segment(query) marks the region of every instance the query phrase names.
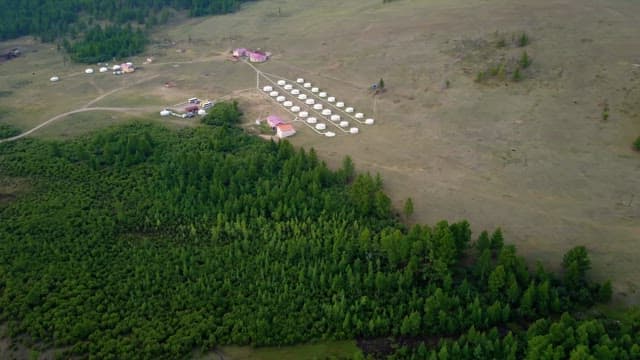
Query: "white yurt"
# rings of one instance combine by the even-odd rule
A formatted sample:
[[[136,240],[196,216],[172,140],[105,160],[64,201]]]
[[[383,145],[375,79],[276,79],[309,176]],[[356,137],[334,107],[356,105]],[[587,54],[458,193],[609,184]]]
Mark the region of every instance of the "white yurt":
[[[271,91],[270,94],[271,97],[276,97],[280,94],[276,91]]]
[[[326,132],[325,135],[327,137],[334,137],[337,135],[333,132],[329,131],[330,132]]]
[[[369,125],[373,125],[374,123],[374,119],[370,118],[369,118],[365,120],[365,124]]]
[[[356,119],[360,119],[364,118],[364,114],[362,113],[356,113],[355,116]]]
[[[359,129],[357,127],[354,127],[350,128],[349,132],[352,134],[357,134],[359,133]]]
[[[306,88],[310,88],[312,87],[311,83],[307,82],[303,84],[303,87]]]
[[[306,123],[312,124],[316,124],[317,122],[317,118],[313,117],[309,117],[306,121],[308,122]]]
[[[349,125],[350,124],[346,121],[341,121],[339,125],[339,126],[343,128],[347,128]]]
[[[294,95],[298,95],[300,94],[300,90],[296,89],[292,89],[294,90],[291,90],[291,94]]]
[[[264,86],[263,89],[264,92],[269,92],[273,91],[273,87],[271,86]]]
[[[50,78],[51,83],[52,82],[56,82],[59,81],[59,77],[58,76],[54,76]]]
[[[301,110],[299,106],[292,106],[290,110],[293,112],[297,113],[298,112]]]
[[[101,67],[99,70],[100,73],[104,73],[108,71],[108,68],[106,67]]]
[[[114,65],[112,68],[112,70],[116,71],[121,70],[121,66],[119,65]]]
[[[344,102],[337,102],[336,105],[336,107],[341,108],[345,107],[344,106]]]
[[[294,87],[290,84],[286,84],[288,85],[284,85],[284,89],[287,90],[292,90],[293,88]]]
[[[278,80],[277,83],[279,86],[283,86],[286,85],[286,81],[284,80]]]
[[[326,125],[323,123],[319,123],[315,125],[316,129],[319,130],[324,130],[326,129]]]
[[[207,114],[206,110],[202,109],[201,109],[199,110],[198,111],[198,115],[203,116]]]
[[[303,94],[300,94],[298,97],[298,99],[302,100],[306,100],[307,99],[307,95]]]
[[[283,96],[278,96],[276,99],[277,102],[283,102],[287,99]]]
[[[86,70],[85,68],[85,74],[93,74],[94,72],[95,71],[91,68],[87,68]]]
[[[160,111],[160,115],[164,117],[164,116],[168,116],[170,115],[170,111],[165,109],[165,110]]]
[[[332,113],[330,109],[325,109],[323,110],[322,111],[322,115],[327,116],[331,115]]]
[[[349,113],[353,113],[354,112],[354,108],[352,107],[347,107],[345,110],[345,112]]]
[[[284,105],[282,106],[289,107],[293,106],[293,103],[290,101],[286,101],[282,104]]]
[[[331,115],[330,120],[336,122],[336,121],[340,121],[341,119],[340,115],[334,114],[335,115]]]
[[[304,102],[308,105],[313,105],[315,104],[315,100],[313,99],[308,99]]]
[[[323,109],[323,105],[321,104],[315,104],[313,107],[314,110],[321,110]]]
[[[314,93],[318,93],[319,92],[319,88],[315,87],[314,87],[310,90]]]
[[[296,82],[300,84],[303,84],[305,82],[303,78],[297,78]]]
[[[298,115],[299,117],[304,118],[308,117],[308,112],[304,111],[300,111]]]
[[[335,97],[328,97],[327,100],[328,102],[332,103],[336,101]]]
[[[327,93],[325,92],[320,92],[319,95],[322,99],[323,98],[327,97]]]

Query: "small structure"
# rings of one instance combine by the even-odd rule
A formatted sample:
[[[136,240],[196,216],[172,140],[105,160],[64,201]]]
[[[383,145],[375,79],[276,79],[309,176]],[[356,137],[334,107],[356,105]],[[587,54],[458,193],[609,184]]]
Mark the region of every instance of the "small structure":
[[[279,92],[275,91],[271,91],[269,95],[272,97],[276,97],[279,96]]]
[[[100,73],[104,73],[108,71],[108,68],[106,67],[101,67],[99,70]]]
[[[188,101],[189,104],[199,104],[200,102],[200,100],[196,97],[192,97],[194,98],[189,98]]]
[[[296,89],[292,89],[294,90],[291,90],[291,94],[294,95],[298,95],[300,94],[300,90]]]
[[[85,74],[93,74],[94,72],[95,71],[91,68],[87,68],[86,70],[85,68]]]
[[[284,124],[284,123],[276,126],[276,134],[280,139],[285,138],[294,135],[296,132],[294,128],[291,124]]]
[[[307,118],[308,116],[308,112],[306,111],[300,111],[298,114],[299,117],[302,118]]]
[[[206,110],[202,109],[201,109],[197,111],[198,115],[203,116],[205,116],[207,114]]]
[[[346,113],[352,113],[354,112],[354,108],[352,107],[347,107],[345,110]]]
[[[243,57],[247,56],[248,50],[245,48],[237,48],[233,50],[233,56],[236,57]]]
[[[327,100],[328,102],[332,103],[336,101],[335,97],[328,97]]]
[[[323,105],[319,103],[318,104],[314,104],[313,107],[314,110],[321,110],[323,109]]]
[[[357,134],[359,133],[359,129],[357,127],[354,127],[350,128],[349,132],[352,134]]]
[[[260,63],[265,62],[267,61],[269,57],[267,54],[260,51],[249,51],[248,53],[249,61],[253,63]]]
[[[370,118],[369,118],[365,120],[365,124],[369,125],[373,125],[374,123],[374,119]]]
[[[278,96],[276,99],[277,102],[283,102],[287,99],[283,96]]]
[[[290,110],[291,111],[295,113],[299,112],[302,109],[298,106],[295,106],[295,105],[291,107]]]
[[[319,123],[315,125],[316,129],[319,130],[325,130],[326,128],[326,124],[322,123]]]
[[[310,118],[306,118],[308,119],[306,120],[308,124],[316,124],[317,122],[317,118],[313,117],[308,117]]]
[[[286,81],[284,80],[278,80],[277,83],[277,85],[282,86],[286,85]]]
[[[58,76],[54,76],[50,78],[51,83],[52,82],[56,82],[60,80]]]
[[[273,91],[273,87],[271,86],[264,86],[263,89],[264,92],[269,92]]]
[[[314,93],[318,93],[319,92],[319,88],[315,87],[314,87],[310,90]]]
[[[298,97],[299,100],[307,100],[307,95],[305,94],[300,94]]]
[[[299,84],[303,84],[305,82],[303,78],[299,78],[295,81]]]
[[[306,99],[305,102],[305,104],[309,105],[313,105],[315,104],[315,100],[313,99]]]
[[[347,121],[341,121],[339,124],[340,127],[342,128],[346,128],[350,125],[349,124]]]
[[[115,71],[119,71],[121,70],[121,66],[119,65],[113,65],[112,70]]]
[[[333,132],[329,131],[330,132],[326,132],[325,135],[327,137],[334,137],[337,135]]]
[[[273,129],[275,129],[278,125],[283,124],[284,124],[284,122],[280,117],[273,115],[271,115],[267,117],[267,124]]]
[[[307,83],[309,82],[303,84],[304,89],[305,88],[310,88],[312,87],[311,83]]]
[[[135,68],[131,62],[127,62],[129,63],[124,63],[120,65],[120,68],[123,73],[133,73],[135,70]]]
[[[160,116],[161,116],[165,117],[170,115],[172,113],[169,110],[165,109],[161,111],[160,112]]]
[[[283,103],[283,107],[284,106],[288,108],[294,105],[293,104],[291,101],[286,101]]]
[[[327,97],[327,93],[325,92],[320,92],[319,95],[319,97],[323,98]]]
[[[287,90],[292,90],[293,88],[294,87],[290,84],[286,84],[285,86],[284,84],[284,89]]]
[[[342,108],[345,106],[344,102],[337,102],[336,105],[337,106],[335,107]]]
[[[322,115],[327,116],[331,115],[332,113],[330,109],[325,109],[321,111]]]
[[[189,105],[184,108],[184,111],[187,113],[197,113],[199,109],[199,106],[197,105]]]
[[[360,119],[364,118],[364,114],[362,113],[356,113],[355,116],[356,119]]]
[[[207,100],[202,106],[203,110],[204,108],[205,110],[210,108],[213,107],[214,103],[210,100]]]
[[[341,120],[341,119],[340,115],[334,114],[335,115],[331,115],[330,120],[336,122]]]

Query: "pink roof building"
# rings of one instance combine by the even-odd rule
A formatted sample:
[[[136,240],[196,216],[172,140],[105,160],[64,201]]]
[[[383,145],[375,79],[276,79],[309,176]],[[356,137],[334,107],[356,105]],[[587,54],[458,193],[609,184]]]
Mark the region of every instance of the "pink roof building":
[[[250,51],[249,53],[248,51],[249,61],[252,62],[263,62],[267,61],[268,57],[267,54],[257,51]]]
[[[248,51],[246,48],[237,48],[233,50],[233,56],[238,57],[243,57],[247,55]]]
[[[280,118],[279,117],[274,115],[271,115],[267,117],[267,121],[268,125],[272,128],[276,128],[279,125],[284,123],[284,121]]]

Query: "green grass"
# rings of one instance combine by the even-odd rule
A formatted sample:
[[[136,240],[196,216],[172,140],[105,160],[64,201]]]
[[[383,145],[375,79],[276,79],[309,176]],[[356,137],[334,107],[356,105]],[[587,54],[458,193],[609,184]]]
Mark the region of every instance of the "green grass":
[[[354,341],[331,341],[314,344],[280,347],[268,347],[262,348],[240,347],[229,346],[221,349],[225,356],[232,360],[243,360],[247,359],[266,360],[282,360],[293,359],[297,360],[314,359],[351,359],[355,354],[361,352]]]

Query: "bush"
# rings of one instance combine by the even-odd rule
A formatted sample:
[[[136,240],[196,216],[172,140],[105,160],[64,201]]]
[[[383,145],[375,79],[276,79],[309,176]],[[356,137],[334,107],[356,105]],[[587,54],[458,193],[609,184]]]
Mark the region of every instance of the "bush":
[[[0,139],[2,139],[12,137],[20,134],[21,130],[18,128],[12,125],[6,124],[0,124]]]
[[[524,31],[518,39],[518,45],[519,47],[523,47],[527,46],[530,42],[530,40],[528,36]]]
[[[237,100],[232,102],[221,102],[214,105],[209,114],[202,118],[202,122],[209,125],[220,126],[230,126],[235,125],[239,123],[242,115],[242,112],[239,110]]]
[[[640,151],[640,136],[638,136],[638,138],[634,141],[633,146],[633,147],[636,151]]]

